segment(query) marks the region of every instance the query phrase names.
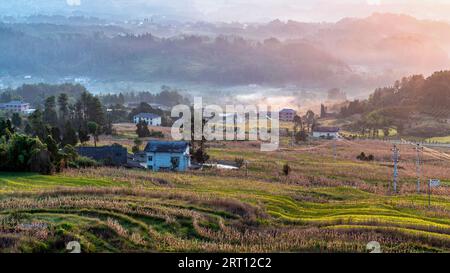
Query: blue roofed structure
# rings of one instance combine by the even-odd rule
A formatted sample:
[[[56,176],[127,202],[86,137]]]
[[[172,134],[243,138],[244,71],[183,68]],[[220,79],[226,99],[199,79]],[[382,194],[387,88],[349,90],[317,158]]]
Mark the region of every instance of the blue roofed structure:
[[[149,141],[144,151],[147,155],[147,165],[148,169],[155,171],[159,171],[163,170],[170,171],[186,171],[190,166],[190,148],[188,142],[180,141]]]

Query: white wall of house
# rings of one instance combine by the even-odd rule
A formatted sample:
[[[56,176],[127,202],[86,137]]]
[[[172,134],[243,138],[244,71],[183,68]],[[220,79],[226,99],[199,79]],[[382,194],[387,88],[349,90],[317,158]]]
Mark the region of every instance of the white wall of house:
[[[11,102],[9,103],[5,103],[0,105],[0,108],[7,111],[20,113],[24,113],[28,111],[30,107],[30,105],[29,103],[25,103],[19,102],[21,103],[15,102]]]
[[[151,118],[134,117],[134,123],[137,124],[141,121],[145,121],[149,126],[161,126],[162,121],[161,118],[161,117],[151,119]]]

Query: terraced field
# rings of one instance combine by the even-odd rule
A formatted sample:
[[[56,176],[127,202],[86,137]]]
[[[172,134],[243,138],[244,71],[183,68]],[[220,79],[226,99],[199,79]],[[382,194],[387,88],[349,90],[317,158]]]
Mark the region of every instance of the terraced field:
[[[372,163],[353,161],[354,147],[338,144],[339,159],[329,156],[330,147],[319,143],[303,147],[286,147],[281,151],[268,154],[259,152],[257,146],[235,143],[226,145],[213,145],[209,151],[214,158],[229,159],[240,156],[250,161],[248,170],[229,171],[213,169],[186,173],[152,173],[144,171],[104,168],[67,171],[55,176],[0,173],[0,248],[2,252],[67,252],[66,244],[71,241],[79,241],[83,252],[297,252],[366,252],[366,244],[371,241],[379,241],[384,252],[450,252],[450,196],[446,185],[433,192],[431,206],[428,206],[428,195],[415,193],[413,155],[405,154],[401,167],[401,194],[389,195],[389,182],[391,167],[384,160],[384,144],[373,143],[365,149],[374,152],[379,161]],[[450,180],[449,167],[445,161],[429,161],[424,175],[439,173],[444,182]],[[288,177],[281,174],[281,167],[288,162],[293,170]]]

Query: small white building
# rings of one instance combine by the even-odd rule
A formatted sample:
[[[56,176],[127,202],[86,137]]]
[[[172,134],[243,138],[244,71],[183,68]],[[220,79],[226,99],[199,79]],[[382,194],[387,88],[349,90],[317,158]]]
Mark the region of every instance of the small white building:
[[[155,114],[151,113],[141,113],[139,114],[134,116],[133,120],[136,125],[142,121],[144,121],[150,126],[161,126],[162,121],[161,117]]]
[[[336,127],[317,127],[313,129],[313,136],[314,138],[333,139],[338,139],[339,137],[340,128]]]
[[[12,112],[17,113],[27,113],[27,110],[28,112],[30,108],[30,104],[22,101],[10,101],[12,102],[4,103],[0,104],[0,109],[3,110]]]

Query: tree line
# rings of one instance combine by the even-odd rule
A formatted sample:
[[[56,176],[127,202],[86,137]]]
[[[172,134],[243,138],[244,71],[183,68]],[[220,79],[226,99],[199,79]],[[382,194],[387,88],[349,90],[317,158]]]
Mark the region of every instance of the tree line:
[[[350,125],[350,129],[357,130],[362,134],[377,137],[380,131],[383,131],[384,136],[389,136],[389,132],[390,128],[395,127],[400,134],[410,122],[411,115],[414,113],[418,120],[422,117],[431,116],[437,120],[442,119],[446,119],[450,117],[450,111],[448,110],[450,106],[450,71],[440,71],[433,74],[427,78],[421,75],[414,75],[395,82],[392,86],[377,89],[365,100],[354,100],[349,102],[339,110],[339,117],[346,118],[356,115],[362,116],[357,121]]]
[[[75,102],[71,103],[67,94],[63,93],[57,96],[50,96],[45,99],[43,109],[38,109],[24,121],[19,114],[14,113],[11,119],[4,119],[0,121],[0,171],[29,171],[47,174],[60,171],[69,166],[90,166],[96,164],[89,160],[78,156],[74,148],[79,143],[85,143],[92,137],[96,146],[100,134],[112,134],[112,125],[106,115],[105,110],[99,99],[88,92],[83,92]]]

